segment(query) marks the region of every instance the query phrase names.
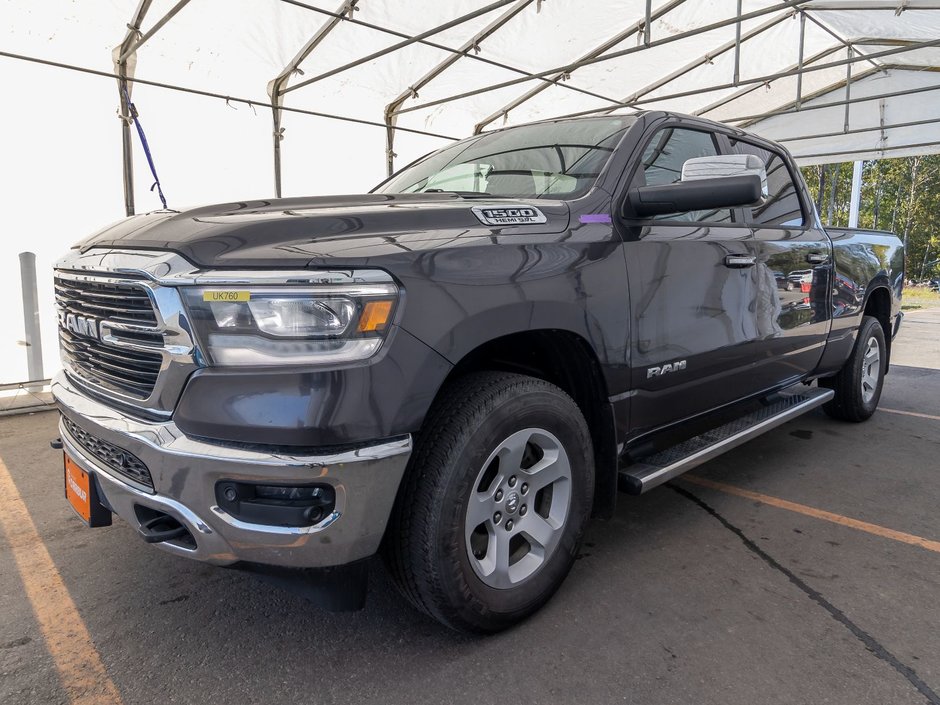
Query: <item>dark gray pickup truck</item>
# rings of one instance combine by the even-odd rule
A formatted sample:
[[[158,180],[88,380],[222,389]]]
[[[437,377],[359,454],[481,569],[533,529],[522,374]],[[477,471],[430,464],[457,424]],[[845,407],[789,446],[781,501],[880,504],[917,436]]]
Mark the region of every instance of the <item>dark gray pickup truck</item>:
[[[484,134],[453,144],[410,165],[366,195],[250,201],[130,217],[81,242],[55,268],[63,370],[55,380],[68,501],[90,526],[108,525],[114,512],[156,546],[177,555],[281,577],[299,575],[313,585],[324,576],[339,583],[347,603],[362,601],[368,558],[380,552],[403,595],[422,611],[456,629],[491,633],[515,623],[544,605],[570,571],[589,516],[610,517],[620,492],[639,494],[817,405],[839,420],[863,421],[876,410],[900,317],[904,251],[891,233],[823,229],[796,166],[781,146],[716,123],[660,111],[631,115],[543,122]]]

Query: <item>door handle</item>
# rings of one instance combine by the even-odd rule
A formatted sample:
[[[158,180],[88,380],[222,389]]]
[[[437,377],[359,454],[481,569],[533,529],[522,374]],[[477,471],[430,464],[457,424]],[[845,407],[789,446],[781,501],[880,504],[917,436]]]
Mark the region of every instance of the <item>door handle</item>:
[[[829,257],[828,253],[810,253],[805,258],[808,263],[815,264],[824,264],[829,261]]]
[[[756,256],[750,255],[740,255],[730,254],[725,256],[724,261],[724,266],[731,268],[744,268],[753,266],[756,262]]]

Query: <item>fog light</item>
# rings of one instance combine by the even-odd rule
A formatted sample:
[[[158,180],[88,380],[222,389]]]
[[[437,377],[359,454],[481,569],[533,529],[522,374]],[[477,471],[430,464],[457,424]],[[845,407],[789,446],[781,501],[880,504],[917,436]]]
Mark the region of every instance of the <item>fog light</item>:
[[[302,501],[320,498],[323,494],[323,490],[320,486],[308,487],[286,487],[276,486],[258,485],[254,487],[257,499],[265,499],[287,501]]]
[[[290,526],[294,527],[314,525],[332,513],[335,507],[335,489],[327,484],[286,486],[224,481],[216,485],[216,498],[221,509],[237,519],[250,523],[277,526]]]

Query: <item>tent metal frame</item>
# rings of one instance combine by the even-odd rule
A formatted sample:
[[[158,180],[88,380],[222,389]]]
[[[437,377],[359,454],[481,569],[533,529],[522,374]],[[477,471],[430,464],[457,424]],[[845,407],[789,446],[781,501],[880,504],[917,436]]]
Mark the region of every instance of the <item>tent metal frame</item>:
[[[291,76],[300,71],[299,65],[316,49],[335,27],[339,25],[344,15],[351,15],[357,8],[358,0],[345,0],[337,11],[337,15],[327,20],[310,38],[277,76],[268,83],[267,91],[272,103],[274,175],[275,194],[279,199],[282,195],[281,162],[281,142],[284,136],[284,129],[281,125],[283,113],[283,104],[284,88]]]
[[[940,39],[933,39],[869,54],[861,55],[814,65],[805,64],[801,67],[738,81],[737,85],[762,87],[776,80],[863,62],[870,59],[879,58],[940,46]],[[621,106],[625,108],[636,108],[643,105],[706,93],[726,90],[736,87],[733,82],[713,85],[638,100]],[[585,110],[552,117],[560,119],[586,116],[609,112],[608,107]],[[726,123],[760,119],[774,113],[769,112],[743,118],[722,118]],[[827,56],[844,49],[841,44],[829,48],[821,53]],[[695,114],[703,114],[714,109],[713,105],[701,110]],[[831,84],[824,91],[829,92],[834,88]]]
[[[679,41],[738,23],[791,8],[808,2],[811,0],[784,0],[784,2],[770,6],[734,17],[728,18],[693,29],[656,40],[651,40],[649,44],[644,44],[573,62],[544,71],[532,73],[528,76],[496,83],[402,109],[401,113],[425,109],[508,87],[536,79],[558,74],[570,74],[582,67],[607,61]]]
[[[135,214],[134,178],[133,167],[133,138],[131,132],[131,125],[136,116],[131,114],[128,98],[132,90],[132,79],[136,66],[136,52],[142,46],[188,4],[190,0],[180,0],[145,33],[141,32],[141,26],[154,0],[139,0],[138,5],[127,27],[127,31],[121,43],[113,52],[113,59],[117,75],[120,110],[119,114],[122,125],[122,166],[125,212],[127,216]]]
[[[532,76],[531,72],[519,68],[484,56],[478,53],[479,45],[475,46],[473,53],[463,51],[423,38],[425,39],[415,39],[414,43],[432,48],[464,58],[496,67],[524,76]],[[353,17],[348,16],[342,17],[336,13],[296,0],[279,0],[283,3],[294,6],[329,17],[336,17],[343,20],[348,24],[359,26],[378,32],[403,39],[413,38],[406,33]],[[571,91],[593,96],[600,97],[596,94],[578,87],[562,83],[558,85]],[[538,6],[543,0],[534,0]],[[546,82],[547,79],[535,77]]]
[[[457,51],[446,58],[409,85],[407,89],[386,106],[384,113],[386,128],[386,163],[388,177],[394,173],[394,144],[398,111],[407,99],[418,97],[419,91],[457,62],[463,56],[468,55],[470,51],[478,51],[481,42],[493,34],[533,2],[533,0],[520,0],[483,29],[475,34],[462,45]]]
[[[737,0],[735,14],[676,34],[653,36],[653,23],[683,4],[686,0],[645,1],[642,16],[571,62],[544,70],[530,71],[481,55],[481,46],[534,4],[538,13],[542,0],[492,0],[485,5],[414,35],[354,17],[361,0],[345,0],[332,12],[304,0],[279,0],[286,4],[324,16],[324,21],[267,86],[268,103],[134,77],[139,50],[190,2],[179,0],[144,32],[143,26],[154,0],[139,0],[122,40],[113,53],[114,73],[0,51],[2,56],[113,78],[118,82],[122,138],[122,165],[126,214],[134,214],[133,144],[130,128],[134,118],[125,95],[137,83],[271,109],[275,194],[282,196],[281,143],[284,137],[283,116],[287,111],[386,129],[386,169],[390,175],[395,170],[395,139],[398,131],[446,139],[456,138],[431,131],[399,125],[399,117],[514,86],[537,82],[475,124],[475,135],[553,86],[593,97],[603,106],[548,118],[562,118],[609,113],[706,93],[738,89],[695,112],[705,116],[781,79],[796,78],[795,98],[758,114],[722,118],[725,122],[745,127],[768,117],[834,107],[845,107],[843,131],[783,138],[787,142],[923,125],[932,121],[921,120],[869,127],[850,127],[851,105],[921,92],[940,90],[939,86],[867,96],[853,96],[853,87],[868,76],[889,70],[917,70],[925,67],[887,62],[888,57],[940,46],[940,38],[926,41],[876,37],[844,37],[827,24],[826,13],[852,11],[884,12],[940,11],[938,0],[876,0],[864,3],[853,0],[784,0],[744,13],[742,0]],[[381,121],[285,105],[286,95],[368,64],[412,45],[422,45],[447,54],[409,83],[385,107]],[[733,26],[734,36],[713,49],[654,80],[620,100],[577,85],[571,75],[578,70]],[[292,84],[291,80],[330,34],[344,23],[364,27],[398,38],[390,45]],[[742,48],[774,27],[796,17],[800,24],[797,63],[774,73],[757,77],[741,78]],[[462,60],[479,61],[517,76],[419,103],[419,92]],[[733,52],[730,81],[670,92],[663,90],[728,52]],[[434,36],[489,14],[490,21],[456,48],[434,41]],[[804,75],[845,66],[845,77],[805,96]],[[807,23],[833,38],[835,45],[805,57]],[[806,101],[844,88],[844,99],[806,105]],[[769,15],[769,19],[745,30],[744,23]],[[846,58],[826,60],[842,50]],[[855,69],[858,63],[868,63],[865,71]],[[635,36],[636,46],[622,46]]]
[[[589,61],[598,58],[615,46],[640,32],[644,32],[644,46],[648,47],[650,43],[650,26],[653,21],[661,18],[677,7],[683,4],[686,0],[671,0],[653,13],[650,0],[647,4],[647,11],[646,16],[592,49],[572,64],[572,68],[567,71],[561,71],[549,77],[553,84],[544,83],[536,86],[477,123],[474,127],[473,134],[480,134],[487,125],[544,91],[551,85],[561,81],[570,79],[572,72]]]

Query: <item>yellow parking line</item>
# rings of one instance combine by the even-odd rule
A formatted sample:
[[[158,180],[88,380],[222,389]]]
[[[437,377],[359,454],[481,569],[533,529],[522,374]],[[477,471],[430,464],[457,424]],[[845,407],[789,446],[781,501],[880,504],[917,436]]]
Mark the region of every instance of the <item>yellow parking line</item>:
[[[43,635],[47,649],[55,664],[62,685],[73,705],[120,705],[123,700],[109,676],[69,593],[37,530],[5,464],[0,458],[0,525],[10,545],[28,598]]]
[[[940,416],[908,411],[884,408],[883,407],[878,410],[890,413],[904,415],[921,418],[924,418],[932,420],[940,421]]]
[[[823,510],[755,492],[734,486],[712,481],[698,476],[685,475],[681,479],[690,483],[732,495],[748,499],[772,506],[851,528],[881,537],[920,547],[940,554],[940,541],[936,541],[873,524]]]

